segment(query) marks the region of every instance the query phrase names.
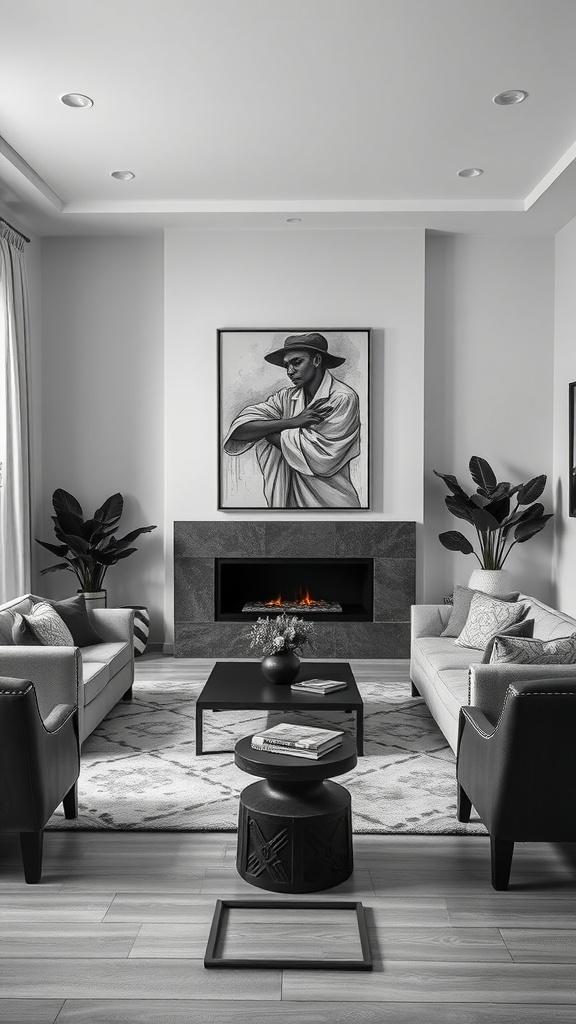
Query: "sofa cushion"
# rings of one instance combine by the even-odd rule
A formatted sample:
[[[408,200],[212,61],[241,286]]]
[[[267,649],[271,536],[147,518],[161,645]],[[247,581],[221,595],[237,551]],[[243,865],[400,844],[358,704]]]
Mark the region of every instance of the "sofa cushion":
[[[84,705],[88,704],[105,688],[111,677],[109,664],[94,661],[83,664],[84,700]]]
[[[25,635],[26,629],[23,628],[21,620],[25,623],[25,627],[29,630],[39,643],[44,646],[74,646],[72,635],[63,620],[48,602],[43,601],[33,606],[30,614],[15,613],[15,625],[13,631],[13,637],[19,636],[19,642],[25,641]]]
[[[441,635],[447,637],[457,638],[465,626],[474,594],[480,592],[470,588],[461,586],[455,586],[453,594],[453,605],[451,614],[448,622]],[[519,592],[515,592],[505,595],[498,595],[497,599],[506,602],[514,602],[518,600],[519,596]]]
[[[535,638],[527,638],[498,636],[495,639],[490,663],[502,663],[550,665],[559,664],[567,665],[576,663],[576,633],[572,635],[545,641]]]
[[[576,619],[572,618],[566,614],[546,606],[536,599],[520,594],[520,600],[529,604],[529,617],[535,619],[534,637],[538,639],[547,640],[569,635],[576,631]]]
[[[523,619],[518,622],[513,624],[491,638],[485,649],[481,660],[483,664],[490,663],[495,640],[502,636],[515,636],[531,638],[533,636],[534,624],[534,619]]]
[[[439,637],[420,637],[414,641],[412,654],[423,667],[427,666],[435,672],[442,672],[448,670],[467,670],[472,660],[479,661],[479,652],[456,646],[452,639]]]
[[[4,604],[0,609],[0,645],[13,645],[14,641],[12,635],[16,612],[23,614],[28,614],[32,608],[32,602],[30,598],[24,597]]]
[[[491,638],[514,623],[527,616],[528,605],[522,602],[504,602],[481,592],[477,592],[473,595],[466,624],[454,643],[460,646],[478,648],[483,651]]]
[[[82,648],[80,650],[83,666],[87,666],[92,663],[107,663],[110,668],[110,676],[112,677],[130,661],[131,657],[131,645],[127,642],[112,642],[106,643],[102,642],[97,644]]]
[[[52,600],[48,602],[60,616],[70,631],[75,646],[84,647],[101,643],[102,639],[94,628],[89,618],[85,598],[83,592],[58,602]]]

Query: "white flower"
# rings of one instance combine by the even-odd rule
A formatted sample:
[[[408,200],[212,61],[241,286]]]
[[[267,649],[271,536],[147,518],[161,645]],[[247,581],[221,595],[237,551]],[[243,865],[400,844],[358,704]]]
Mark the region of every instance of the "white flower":
[[[274,647],[278,650],[282,649],[284,646],[284,638],[281,636],[276,636],[273,640]]]

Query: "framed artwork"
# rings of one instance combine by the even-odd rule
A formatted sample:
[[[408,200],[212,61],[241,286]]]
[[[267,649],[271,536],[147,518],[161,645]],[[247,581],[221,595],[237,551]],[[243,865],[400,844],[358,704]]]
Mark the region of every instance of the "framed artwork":
[[[568,514],[573,517],[576,516],[576,408],[576,381],[573,381],[568,387],[568,420],[569,442],[568,493]]]
[[[218,330],[218,364],[219,470],[218,509],[225,510],[267,509],[290,510],[358,510],[370,508],[370,329],[327,330],[322,328],[282,330]]]

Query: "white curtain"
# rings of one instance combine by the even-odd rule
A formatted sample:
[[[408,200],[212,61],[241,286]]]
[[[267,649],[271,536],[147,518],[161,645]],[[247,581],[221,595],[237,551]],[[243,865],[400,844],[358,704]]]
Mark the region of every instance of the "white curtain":
[[[28,368],[28,339],[29,327],[27,281],[24,257],[24,239],[4,223],[0,223],[0,534],[0,603],[30,591],[31,583],[30,453],[29,446]]]

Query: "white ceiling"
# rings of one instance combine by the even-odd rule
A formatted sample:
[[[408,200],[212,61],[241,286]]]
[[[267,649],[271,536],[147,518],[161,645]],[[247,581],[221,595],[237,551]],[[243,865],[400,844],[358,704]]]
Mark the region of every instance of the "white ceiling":
[[[280,227],[290,231],[321,227],[423,226],[437,229],[553,233],[576,215],[576,2],[570,0],[139,0],[3,0],[0,25],[0,202],[22,223],[43,234],[146,229],[172,225]],[[500,107],[491,102],[495,93],[511,88],[528,90],[529,99],[518,106]],[[68,91],[87,93],[95,102],[91,109],[67,109],[58,98]],[[485,169],[482,178],[461,180],[456,171],[474,165]],[[114,169],[132,169],[136,179],[125,183],[109,177]],[[299,224],[286,224],[290,215],[302,218]]]

